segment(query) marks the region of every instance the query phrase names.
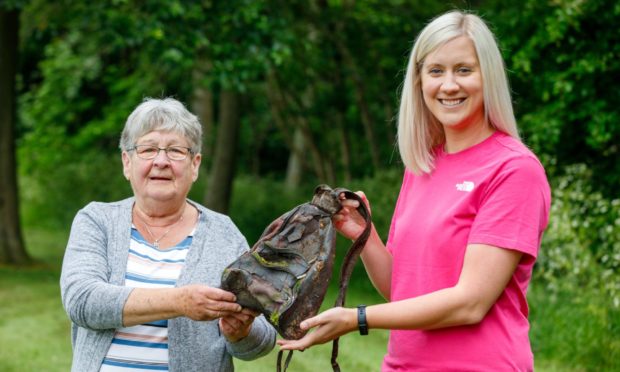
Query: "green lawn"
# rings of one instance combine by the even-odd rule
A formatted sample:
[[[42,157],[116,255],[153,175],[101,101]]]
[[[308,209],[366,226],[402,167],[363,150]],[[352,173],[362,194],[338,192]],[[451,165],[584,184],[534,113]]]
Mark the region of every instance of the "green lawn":
[[[30,253],[38,262],[33,266],[19,268],[0,266],[0,346],[0,371],[6,372],[41,371],[69,371],[71,363],[70,325],[60,302],[59,279],[62,257],[68,236],[65,232],[41,231],[32,230],[25,234]],[[370,336],[362,338],[352,334],[341,338],[338,361],[343,371],[365,371],[378,370],[387,344],[387,331],[371,331]],[[301,352],[295,352],[289,368],[293,371],[307,371],[330,370],[331,343]],[[248,362],[236,360],[235,364],[238,371],[274,371],[276,366],[277,348],[270,354],[256,361]],[[359,291],[349,293],[347,301],[353,304],[364,303],[371,304],[381,300],[375,293]],[[325,301],[326,306],[334,302],[334,295],[331,290]]]
[[[67,237],[66,232],[29,230],[26,236],[29,252],[38,260],[35,265],[25,268],[0,267],[0,371],[6,372],[41,371],[66,371],[70,369],[71,351],[69,322],[61,305],[58,285],[60,266]],[[575,308],[556,303],[552,305],[546,303],[545,293],[539,292],[534,296],[532,337],[537,371],[584,371],[617,370],[618,362],[613,361],[614,355],[601,356],[595,349],[600,349],[578,344],[581,336],[586,343],[599,342],[603,345],[612,344],[609,350],[617,350],[618,339],[610,332],[601,334],[600,323],[588,317],[588,307]],[[338,361],[343,371],[376,371],[380,369],[381,361],[386,349],[388,332],[372,330],[366,338],[352,333],[341,338]],[[331,342],[302,352],[295,352],[288,370],[295,371],[330,371]],[[264,358],[251,362],[235,361],[237,370],[245,372],[275,371],[277,353],[276,349]],[[362,303],[371,304],[381,301],[380,297],[366,285],[353,284],[346,301],[352,305]],[[581,363],[574,363],[571,359],[576,350],[595,354],[583,356]],[[334,294],[331,290],[325,302],[328,307],[334,301]],[[608,359],[600,369],[596,360]],[[579,319],[583,319],[585,327],[579,326]]]
[[[5,372],[40,371],[70,371],[71,359],[70,330],[68,321],[61,304],[60,298],[59,281],[60,265],[67,239],[66,233],[50,232],[35,232],[27,235],[26,239],[32,255],[38,260],[37,264],[26,268],[0,267],[0,346],[0,370]]]

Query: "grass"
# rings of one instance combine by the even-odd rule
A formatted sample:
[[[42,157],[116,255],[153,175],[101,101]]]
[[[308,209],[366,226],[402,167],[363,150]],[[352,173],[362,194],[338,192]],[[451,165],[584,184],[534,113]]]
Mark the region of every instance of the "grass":
[[[0,370],[5,372],[38,371],[69,371],[71,364],[71,352],[69,323],[60,301],[59,278],[61,259],[67,239],[66,233],[58,232],[37,231],[26,235],[26,240],[32,254],[38,262],[28,267],[0,267],[0,346]]]
[[[70,370],[71,360],[70,323],[62,307],[60,299],[59,280],[61,263],[68,236],[66,232],[43,230],[29,230],[26,236],[26,243],[32,256],[35,260],[35,264],[25,267],[0,266],[0,346],[0,371],[7,372],[40,371],[58,372]],[[362,371],[378,370],[387,344],[387,331],[371,331],[370,336],[362,338],[351,334],[341,338],[338,361],[343,371],[357,370]],[[307,371],[330,370],[331,343],[301,352],[295,352],[289,368],[293,371]],[[248,362],[235,360],[236,371],[274,371],[276,366],[277,348],[269,354],[259,360]],[[376,293],[364,291],[352,292],[348,295],[347,303],[354,304],[362,303],[371,304],[381,300]],[[327,306],[335,301],[335,293],[330,290],[324,302]]]
[[[67,239],[67,232],[29,229],[26,236],[29,252],[36,260],[36,264],[26,267],[14,267],[0,266],[0,355],[0,371],[6,372],[39,371],[69,371],[71,362],[70,325],[61,305],[58,281],[62,256]],[[549,297],[543,289],[534,285],[530,295],[532,328],[531,335],[535,358],[536,370],[545,372],[620,371],[620,345],[618,312],[596,306],[604,302],[586,291],[578,296]],[[388,331],[372,330],[366,338],[352,333],[341,338],[338,361],[343,371],[378,371],[386,351]],[[295,352],[288,370],[295,371],[330,371],[331,342],[302,352]],[[259,360],[248,362],[235,360],[236,371],[247,372],[274,371],[276,363],[277,348],[269,354]],[[365,283],[352,283],[346,302],[352,306],[361,303],[371,304],[382,301]],[[330,290],[324,306],[330,306],[334,300],[334,293]]]
[[[530,294],[529,299],[532,304],[530,317],[532,346],[535,356],[543,361],[542,365],[550,371],[564,371],[565,365],[557,365],[557,361],[570,361],[571,368],[575,371],[620,371],[620,313],[618,309],[609,308],[607,299],[603,296],[598,294],[595,288],[583,289],[577,296],[573,293],[561,293],[557,295],[551,295],[542,287],[535,286]]]
[[[368,336],[361,337],[357,334],[353,333],[341,337],[339,343],[339,355],[337,361],[343,371],[376,371],[380,370],[381,363],[386,350],[388,338],[388,331],[382,330],[371,330]],[[316,346],[301,352],[294,352],[289,369],[296,372],[327,371],[332,370],[330,361],[332,349],[332,342]],[[274,372],[277,362],[277,347],[266,356],[257,360],[247,362],[235,360],[236,371],[245,372]],[[351,306],[363,303],[368,305],[381,302],[380,297],[372,292],[351,290],[347,297],[347,303]],[[335,291],[331,287],[322,307],[331,307],[335,300]]]

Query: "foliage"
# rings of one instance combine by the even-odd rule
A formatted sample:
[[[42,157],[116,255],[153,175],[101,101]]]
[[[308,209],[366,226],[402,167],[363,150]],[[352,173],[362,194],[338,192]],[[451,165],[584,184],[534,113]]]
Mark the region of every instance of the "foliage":
[[[20,9],[24,7],[25,3],[29,2],[27,1],[29,0],[0,0],[0,9],[11,10]]]
[[[340,182],[373,174],[378,168],[395,167],[395,115],[405,62],[414,36],[431,17],[451,8],[447,5],[425,0],[355,1],[269,1],[189,2],[175,1],[94,3],[34,0],[23,3],[22,52],[19,115],[20,148],[26,148],[19,157],[20,171],[43,182],[45,175],[61,164],[82,161],[74,153],[115,153],[119,132],[127,115],[144,96],[173,96],[190,103],[196,89],[231,87],[244,94],[238,172],[280,177],[285,173],[295,131],[301,129],[305,134],[304,162],[306,182]],[[593,164],[595,187],[613,197],[618,179],[617,146],[618,96],[606,79],[618,74],[618,34],[611,32],[619,17],[620,7],[607,0],[537,2],[530,0],[521,5],[495,1],[471,4],[472,11],[481,14],[491,23],[504,50],[516,101],[516,110],[525,140],[547,164],[554,162],[556,167],[549,170],[552,175],[566,165],[586,161]],[[597,43],[588,42],[593,33],[600,35]],[[278,91],[283,102],[275,101]]]
[[[48,171],[59,164],[81,161],[73,153],[114,153],[120,131],[128,114],[145,97],[173,96],[188,103],[194,89],[204,86],[224,86],[243,91],[249,82],[257,80],[269,56],[280,58],[277,44],[272,51],[267,33],[273,25],[263,22],[262,3],[249,1],[192,3],[177,1],[152,1],[144,3],[117,1],[111,7],[104,3],[62,2],[49,2],[34,0],[24,9],[23,44],[24,53],[19,111],[20,117],[21,147],[31,149],[20,159],[23,172]],[[197,81],[192,80],[192,73],[199,64],[211,64],[210,75]]]
[[[310,201],[312,197],[314,188],[317,184],[305,184],[301,187],[294,190],[286,190],[282,182],[266,178],[259,179],[246,176],[241,176],[236,178],[230,215],[251,244],[256,241],[267,225],[281,215],[297,205]],[[378,172],[375,176],[353,181],[349,184],[332,184],[331,187],[345,187],[353,191],[363,190],[367,196],[371,205],[373,221],[380,235],[386,238],[393,210],[401,183],[402,172],[394,169]]]
[[[546,1],[528,0],[515,7],[508,7],[502,2],[497,2],[496,9],[489,12],[503,45],[515,93],[517,115],[526,141],[545,158],[555,158],[559,168],[572,164],[586,162],[591,165],[593,172],[593,186],[611,197],[620,197],[617,185],[620,181],[620,165],[618,161],[620,134],[620,96],[611,81],[620,76],[620,33],[608,31],[615,30],[620,18],[620,4],[614,1],[602,0],[564,0]]]
[[[111,201],[124,199],[132,195],[129,185],[123,176],[120,155],[116,154],[110,156],[102,154],[83,154],[83,162],[71,162],[51,172],[41,175],[36,172],[29,174],[23,174],[19,179],[22,205],[21,212],[22,220],[25,225],[49,228],[65,228],[70,225],[77,211],[92,201]]]
[[[620,266],[620,199],[608,199],[592,187],[592,170],[583,163],[565,168],[565,173],[556,179],[552,186],[553,192],[550,224],[545,234],[537,263],[534,270],[532,308],[532,333],[534,351],[546,355],[552,355],[559,360],[570,360],[588,370],[616,370],[620,357]],[[589,363],[597,359],[596,369]],[[567,333],[559,330],[573,329]]]
[[[22,9],[19,86],[18,160],[22,219],[28,227],[66,228],[78,209],[91,200],[111,201],[127,197],[131,191],[122,176],[117,147],[119,133],[129,112],[145,97],[174,96],[188,104],[198,88],[212,89],[216,96],[220,89],[231,88],[242,93],[239,171],[233,194],[231,215],[252,244],[269,222],[295,205],[308,200],[316,184],[325,182],[367,192],[378,232],[385,240],[402,173],[394,143],[394,119],[407,56],[415,35],[431,17],[449,9],[451,5],[427,0],[291,1],[161,1],[136,2],[121,0],[104,2],[24,0],[0,1],[0,7]],[[466,2],[490,23],[500,42],[509,71],[517,117],[523,137],[545,164],[553,187],[551,219],[534,273],[532,307],[534,347],[548,360],[560,358],[559,371],[572,362],[585,369],[610,368],[618,357],[620,282],[620,231],[619,204],[620,164],[618,157],[620,102],[614,85],[620,70],[620,34],[615,31],[620,18],[620,5],[610,0],[563,0],[511,2]],[[304,183],[292,191],[282,185],[295,132],[301,128],[306,135]],[[203,174],[189,196],[200,202],[206,183]],[[371,288],[362,270],[356,269],[354,281],[364,290]],[[339,252],[349,243],[339,239]]]
[[[566,292],[578,292],[586,287],[602,292],[609,307],[620,309],[620,232],[620,199],[608,200],[599,193],[592,190],[591,181],[591,172],[584,164],[566,168],[566,174],[557,180],[554,185],[550,224],[545,234],[535,275],[544,282],[550,296]]]

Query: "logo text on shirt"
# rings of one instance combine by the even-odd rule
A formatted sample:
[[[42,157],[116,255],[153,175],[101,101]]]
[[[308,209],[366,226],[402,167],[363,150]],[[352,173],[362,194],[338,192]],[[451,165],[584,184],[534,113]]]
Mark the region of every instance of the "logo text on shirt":
[[[475,186],[473,182],[469,181],[464,181],[461,183],[457,183],[456,185],[456,189],[459,191],[469,192],[473,191],[474,187]]]

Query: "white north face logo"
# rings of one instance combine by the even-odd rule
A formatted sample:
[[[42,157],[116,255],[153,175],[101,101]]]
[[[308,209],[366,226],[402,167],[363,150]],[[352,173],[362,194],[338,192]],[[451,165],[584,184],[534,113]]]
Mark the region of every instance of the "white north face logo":
[[[456,184],[456,189],[459,191],[469,192],[473,191],[474,187],[475,186],[473,182],[469,181],[464,181],[464,182]]]

